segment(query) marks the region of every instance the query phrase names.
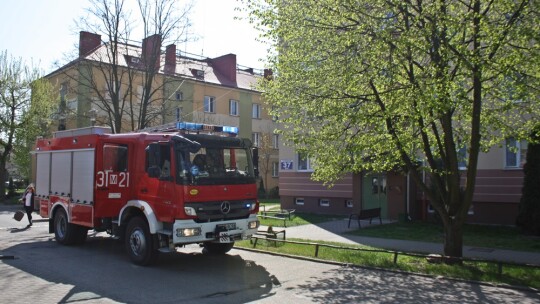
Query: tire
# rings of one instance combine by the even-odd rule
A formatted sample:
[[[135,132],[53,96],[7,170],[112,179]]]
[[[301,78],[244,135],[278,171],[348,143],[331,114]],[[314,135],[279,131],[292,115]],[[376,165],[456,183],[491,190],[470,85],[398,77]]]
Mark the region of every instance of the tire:
[[[63,245],[71,245],[75,244],[80,233],[77,233],[78,228],[79,227],[69,223],[67,215],[64,209],[60,208],[55,212],[54,221],[54,226],[55,240],[59,243]]]
[[[155,240],[149,230],[148,225],[144,219],[140,217],[134,217],[128,222],[125,237],[125,248],[132,262],[137,265],[146,266],[151,264],[156,260],[158,253],[154,246]]]
[[[88,234],[88,229],[85,227],[77,225],[71,225],[75,226],[76,235],[75,239],[74,244],[79,245],[80,245],[84,244],[87,238]]]
[[[230,251],[233,247],[234,246],[234,242],[230,243],[205,243],[204,246],[203,253],[219,255],[221,255],[225,254]]]

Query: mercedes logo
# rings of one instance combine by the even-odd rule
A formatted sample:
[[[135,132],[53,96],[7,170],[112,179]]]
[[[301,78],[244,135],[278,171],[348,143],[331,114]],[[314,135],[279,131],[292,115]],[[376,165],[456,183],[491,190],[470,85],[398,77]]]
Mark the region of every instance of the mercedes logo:
[[[221,210],[222,214],[228,214],[230,212],[231,208],[230,202],[229,201],[226,201],[222,202],[221,206]]]

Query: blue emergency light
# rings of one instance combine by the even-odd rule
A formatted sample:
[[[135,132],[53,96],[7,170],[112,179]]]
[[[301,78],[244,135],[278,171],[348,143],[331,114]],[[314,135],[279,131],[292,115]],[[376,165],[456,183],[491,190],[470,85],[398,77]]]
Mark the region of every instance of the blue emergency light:
[[[202,130],[218,132],[223,132],[233,134],[238,134],[238,127],[228,126],[221,126],[202,124],[198,123],[184,122],[177,122],[176,124],[176,128],[180,130],[188,130],[195,131]]]

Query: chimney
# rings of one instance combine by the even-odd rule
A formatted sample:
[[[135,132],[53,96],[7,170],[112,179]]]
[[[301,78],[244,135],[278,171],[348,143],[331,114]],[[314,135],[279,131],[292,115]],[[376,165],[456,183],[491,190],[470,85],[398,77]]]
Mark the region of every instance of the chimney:
[[[79,58],[81,58],[89,54],[101,45],[101,37],[100,35],[84,31],[80,31],[79,50]]]
[[[143,39],[142,48],[142,57],[146,65],[149,67],[149,61],[154,61],[154,68],[159,69],[161,50],[161,37],[158,33]]]
[[[166,47],[165,62],[165,73],[169,73],[173,74],[175,73],[176,63],[176,46],[175,44],[171,44]]]
[[[227,79],[233,82],[236,82],[236,54],[228,54],[216,58],[210,59],[213,68],[217,70],[220,74],[224,75]]]
[[[272,80],[273,74],[272,70],[270,69],[264,69],[264,75],[263,73],[264,79],[268,80]]]

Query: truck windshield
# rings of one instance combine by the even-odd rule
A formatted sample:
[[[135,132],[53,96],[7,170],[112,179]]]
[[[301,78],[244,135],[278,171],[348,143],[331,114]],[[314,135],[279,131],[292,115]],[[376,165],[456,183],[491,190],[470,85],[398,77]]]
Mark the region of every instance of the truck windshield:
[[[223,148],[217,147],[201,147],[195,154],[184,149],[176,149],[176,159],[178,174],[177,182],[181,184],[190,185],[247,184],[255,182],[255,178],[250,154],[248,149],[227,147]]]

